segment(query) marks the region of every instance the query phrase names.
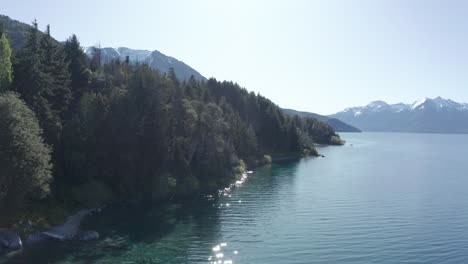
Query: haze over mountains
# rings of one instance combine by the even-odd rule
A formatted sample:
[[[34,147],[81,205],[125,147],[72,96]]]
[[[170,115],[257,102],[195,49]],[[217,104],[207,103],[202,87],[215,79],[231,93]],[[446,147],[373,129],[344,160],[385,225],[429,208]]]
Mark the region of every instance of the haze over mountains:
[[[365,106],[353,107],[349,108],[328,117],[338,118],[343,121],[359,128],[364,131],[385,132],[409,132],[432,133],[468,133],[468,104],[464,103],[459,103],[449,99],[438,97],[432,99],[428,98],[424,98],[411,104],[397,103],[399,104],[389,104],[383,101],[374,101]]]
[[[338,119],[325,116],[314,113],[302,111],[299,111],[291,109],[286,109],[282,108],[283,112],[284,112],[291,115],[297,115],[301,117],[312,117],[325,122],[332,126],[335,131],[338,132],[361,132],[361,130],[346,123]]]
[[[121,47],[116,49],[112,48],[101,48],[101,57],[102,63],[106,63],[114,59],[119,59],[123,62],[128,55],[131,62],[149,63],[148,64],[151,68],[159,70],[161,73],[168,72],[169,68],[173,68],[179,79],[188,80],[192,75],[199,80],[206,80],[206,78],[187,64],[172,57],[166,55],[156,50],[152,51],[131,49],[129,48]],[[20,49],[25,43],[28,31],[31,27],[31,25],[12,19],[9,17],[4,15],[0,15],[0,23],[8,33],[8,36],[10,40],[12,49],[15,51]],[[86,47],[85,51],[90,58],[93,54],[93,47]],[[44,35],[41,31],[39,35]]]
[[[184,80],[188,80],[192,75],[199,80],[205,80],[207,79],[198,72],[183,62],[169,56],[167,56],[156,50],[152,51],[144,50],[137,50],[124,47],[115,48],[105,47],[107,48],[88,47],[84,49],[88,57],[92,57],[96,50],[96,49],[100,50],[102,63],[107,63],[115,59],[125,60],[128,55],[130,62],[148,63],[149,66],[162,72],[168,72],[170,68],[173,68],[178,77]]]
[[[388,104],[382,101],[375,101],[365,106],[353,107],[329,116],[324,116],[307,112],[302,112],[290,109],[283,109],[286,113],[312,117],[326,122],[339,132],[356,132],[360,130],[367,131],[390,132],[415,132],[438,133],[468,133],[468,103],[458,103],[449,99],[438,97],[433,99],[425,98],[412,104]],[[125,60],[127,56],[131,62],[147,63],[151,68],[159,70],[161,73],[168,72],[171,67],[180,79],[187,80],[193,75],[197,80],[207,80],[200,73],[185,63],[158,51],[138,50],[124,47],[110,48],[100,48],[102,64],[115,59]],[[24,44],[30,25],[11,19],[7,16],[0,15],[0,23],[8,33],[14,51],[19,50]],[[95,51],[94,47],[88,47],[84,49],[88,57],[92,56]]]

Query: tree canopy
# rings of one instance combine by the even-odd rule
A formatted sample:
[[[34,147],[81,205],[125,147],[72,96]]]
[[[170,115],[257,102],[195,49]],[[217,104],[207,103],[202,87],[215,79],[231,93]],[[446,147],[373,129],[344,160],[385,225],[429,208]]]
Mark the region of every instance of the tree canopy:
[[[10,208],[19,205],[27,198],[39,199],[45,197],[50,191],[50,184],[52,180],[50,149],[43,141],[42,136],[42,131],[34,114],[19,97],[17,94],[10,92],[0,94],[0,208]]]
[[[12,64],[11,60],[12,52],[10,47],[9,40],[6,33],[2,31],[1,27],[0,29],[0,92],[8,90],[12,82],[13,75],[12,70]]]
[[[91,60],[85,56],[75,34],[63,44],[59,44],[52,39],[49,26],[44,34],[39,34],[38,25],[34,22],[28,33],[26,43],[14,56],[14,78],[10,88],[20,94],[6,93],[2,95],[0,119],[2,134],[0,161],[3,165],[0,177],[0,199],[13,199],[21,201],[28,191],[33,190],[36,198],[48,193],[50,182],[54,199],[89,203],[90,197],[71,198],[70,194],[88,195],[88,190],[106,189],[109,196],[120,199],[130,198],[163,199],[176,196],[181,197],[214,190],[235,180],[243,167],[260,165],[269,159],[264,159],[265,154],[290,153],[301,155],[316,155],[315,143],[327,144],[339,142],[335,133],[328,124],[313,118],[303,118],[284,114],[279,107],[267,98],[249,91],[232,82],[220,82],[215,79],[197,80],[193,76],[186,81],[180,81],[172,68],[166,73],[157,72],[145,64],[131,64],[129,60],[123,61],[116,60],[103,64],[97,51]],[[25,166],[14,165],[13,158]],[[16,181],[23,183],[15,188]]]

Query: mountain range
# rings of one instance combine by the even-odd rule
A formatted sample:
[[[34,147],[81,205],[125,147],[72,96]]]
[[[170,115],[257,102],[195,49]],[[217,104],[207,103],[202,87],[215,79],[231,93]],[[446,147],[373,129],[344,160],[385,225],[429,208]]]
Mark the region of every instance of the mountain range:
[[[101,48],[101,59],[103,64],[113,59],[119,59],[123,62],[128,55],[131,62],[149,63],[148,64],[151,68],[159,70],[161,73],[168,72],[169,68],[173,68],[179,79],[188,80],[192,75],[199,80],[206,80],[206,78],[187,64],[172,57],[166,55],[156,50],[152,51],[144,50],[138,50],[122,47],[118,48]],[[10,18],[4,15],[0,15],[0,24],[7,33],[13,52],[21,49],[26,41],[27,35],[31,25]],[[93,47],[85,47],[84,51],[90,58],[93,54]],[[41,36],[44,33],[40,32]],[[60,41],[54,40],[58,43]]]
[[[336,118],[332,118],[314,113],[309,112],[299,111],[291,109],[286,109],[282,108],[283,112],[284,112],[291,115],[297,115],[301,117],[312,117],[325,122],[332,126],[335,131],[338,132],[361,132],[361,130],[346,123]]]
[[[193,75],[197,80],[206,80],[206,78],[197,71],[183,62],[162,53],[156,50],[153,51],[132,49],[124,47],[114,48],[107,47],[107,48],[88,47],[84,49],[88,57],[92,57],[96,50],[99,50],[101,54],[101,62],[106,63],[112,60],[117,59],[124,61],[128,55],[130,62],[137,63],[147,63],[151,68],[159,70],[161,72],[168,72],[170,68],[173,68],[176,74],[180,79],[187,80]]]
[[[439,133],[468,133],[468,103],[458,103],[449,99],[438,97],[433,99],[425,98],[411,104],[400,103],[396,104],[389,104],[383,101],[375,101],[365,106],[353,107],[329,116],[325,116],[307,112],[303,112],[290,109],[282,109],[289,114],[296,114],[302,117],[306,116],[313,117],[326,122],[339,132],[356,132],[360,130],[367,131],[392,132],[416,132]],[[207,80],[199,72],[183,62],[157,51],[139,50],[122,47],[117,48],[100,48],[101,54],[101,59],[103,63],[116,59],[123,61],[128,57],[131,62],[146,63],[151,67],[162,72],[168,72],[171,67],[180,79],[187,80],[193,75],[197,80]],[[0,15],[0,25],[7,32],[14,52],[18,51],[24,44],[31,25],[14,20],[5,15]],[[93,46],[84,48],[86,55],[92,57],[95,49]]]
[[[389,104],[383,101],[374,101],[365,106],[352,107],[327,117],[337,118],[353,126],[356,126],[364,131],[385,132],[407,132],[430,133],[468,133],[468,104],[464,103],[459,103],[452,100],[437,97],[432,99],[428,98],[424,98],[411,104],[398,103],[396,104]]]

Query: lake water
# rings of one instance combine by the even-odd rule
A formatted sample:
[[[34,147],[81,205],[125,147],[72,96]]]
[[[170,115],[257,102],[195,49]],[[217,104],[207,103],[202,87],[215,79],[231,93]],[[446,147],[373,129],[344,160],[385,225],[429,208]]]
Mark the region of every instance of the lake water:
[[[220,198],[206,198],[188,203],[167,205],[131,204],[112,206],[99,215],[90,217],[85,224],[85,228],[98,230],[102,237],[100,241],[63,243],[47,242],[28,247],[21,253],[2,261],[8,263],[208,263],[209,258],[217,263],[275,263],[279,264],[294,263],[468,263],[468,135],[374,133],[342,133],[342,137],[348,141],[343,147],[325,147],[318,149],[326,158],[311,158],[278,163],[259,169],[239,188]]]

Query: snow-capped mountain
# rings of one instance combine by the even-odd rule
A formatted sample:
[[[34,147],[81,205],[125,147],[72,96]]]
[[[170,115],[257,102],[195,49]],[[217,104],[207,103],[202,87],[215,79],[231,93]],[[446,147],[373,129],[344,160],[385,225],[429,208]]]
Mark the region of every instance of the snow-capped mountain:
[[[337,118],[343,121],[366,131],[397,132],[416,132],[439,133],[468,133],[468,104],[464,103],[458,103],[452,100],[439,97],[432,99],[428,98],[424,98],[411,104],[397,103],[399,104],[388,104],[382,101],[374,101],[365,106],[353,107],[329,116],[330,117]]]
[[[130,62],[148,63],[149,66],[162,72],[168,72],[171,67],[173,68],[177,76],[182,79],[185,80],[189,79],[192,75],[199,80],[203,80],[207,79],[198,72],[183,62],[169,56],[167,56],[156,50],[152,51],[144,50],[136,50],[124,47],[114,48],[107,47],[105,48],[99,48],[101,54],[101,60],[103,63],[108,62],[114,59],[119,59],[123,62],[128,55]],[[92,57],[97,47],[86,47],[85,52],[88,57]]]

